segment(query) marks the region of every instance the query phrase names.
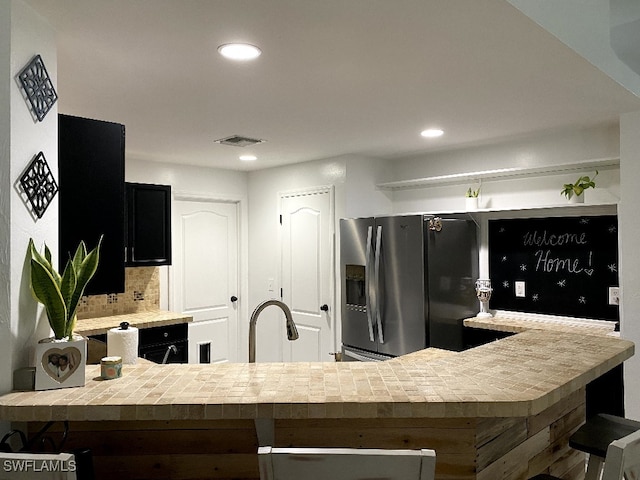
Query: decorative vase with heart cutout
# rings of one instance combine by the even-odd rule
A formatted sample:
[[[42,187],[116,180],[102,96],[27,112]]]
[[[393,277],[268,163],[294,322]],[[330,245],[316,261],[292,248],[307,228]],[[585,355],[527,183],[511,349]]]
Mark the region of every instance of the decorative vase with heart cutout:
[[[35,353],[36,372],[35,381],[35,390],[43,390],[83,386],[85,385],[86,343],[86,339],[78,335],[74,335],[73,340],[49,338],[41,340],[36,346]]]

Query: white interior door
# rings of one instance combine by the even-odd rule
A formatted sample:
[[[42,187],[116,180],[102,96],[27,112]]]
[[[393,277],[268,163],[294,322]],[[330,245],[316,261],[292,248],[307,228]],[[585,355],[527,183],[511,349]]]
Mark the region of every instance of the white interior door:
[[[283,300],[290,308],[300,336],[298,340],[291,342],[283,338],[283,356],[285,361],[331,361],[330,353],[335,351],[334,338],[333,277],[332,273],[333,255],[333,246],[332,191],[328,189],[318,192],[285,196],[281,197],[282,231],[282,252],[281,256]]]
[[[238,263],[238,203],[178,200],[174,204],[174,289],[176,309],[185,314],[193,316],[194,323],[189,326],[189,363],[201,363],[209,350],[208,360],[212,363],[231,362],[238,361],[238,304],[239,300]]]

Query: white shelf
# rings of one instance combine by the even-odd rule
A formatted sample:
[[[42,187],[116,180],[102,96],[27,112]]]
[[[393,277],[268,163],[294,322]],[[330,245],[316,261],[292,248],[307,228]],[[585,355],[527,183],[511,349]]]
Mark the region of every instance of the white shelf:
[[[418,188],[434,185],[449,185],[469,183],[475,183],[481,180],[501,179],[536,176],[550,175],[581,170],[594,169],[617,168],[620,162],[619,158],[607,158],[603,159],[598,159],[539,167],[517,167],[444,175],[414,179],[381,183],[377,184],[378,189],[388,190]]]
[[[550,216],[559,216],[558,212],[563,211],[560,209],[568,209],[565,211],[575,210],[574,214],[578,213],[582,210],[586,214],[594,214],[594,210],[599,214],[617,214],[618,201],[607,202],[574,204],[564,203],[545,205],[538,205],[522,206],[510,208],[480,208],[476,210],[455,209],[449,210],[419,211],[409,211],[396,213],[393,215],[414,215],[418,214],[423,215],[473,214],[510,213],[517,216],[519,212],[529,212],[534,214],[549,215],[544,213],[549,210],[557,212]],[[501,218],[507,218],[502,215]]]
[[[592,213],[594,209],[617,211],[618,201],[613,201],[611,202],[589,203],[573,204],[563,203],[548,205],[539,205],[523,206],[511,208],[480,208],[476,210],[468,210],[463,213],[482,213],[505,212],[532,211],[537,210],[544,211],[548,210],[569,209],[585,210],[585,213]]]

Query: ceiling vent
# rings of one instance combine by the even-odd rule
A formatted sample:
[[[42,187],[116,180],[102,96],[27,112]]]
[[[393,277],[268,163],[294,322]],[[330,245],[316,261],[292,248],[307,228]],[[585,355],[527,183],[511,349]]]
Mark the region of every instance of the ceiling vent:
[[[220,144],[233,146],[244,147],[250,146],[258,144],[265,142],[265,140],[246,137],[238,135],[235,135],[216,140],[213,142]]]

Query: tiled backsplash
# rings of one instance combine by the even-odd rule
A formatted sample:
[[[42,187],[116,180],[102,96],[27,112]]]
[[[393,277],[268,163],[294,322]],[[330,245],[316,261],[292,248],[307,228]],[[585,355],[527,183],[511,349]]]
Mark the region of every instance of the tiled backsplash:
[[[133,313],[159,309],[160,286],[159,281],[159,267],[133,267],[125,269],[125,292],[87,296],[83,297],[78,308],[78,319],[92,318]]]

